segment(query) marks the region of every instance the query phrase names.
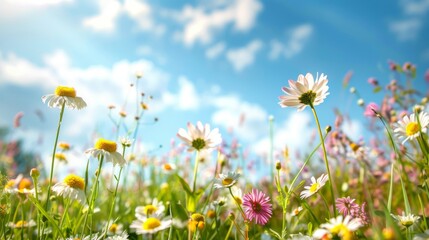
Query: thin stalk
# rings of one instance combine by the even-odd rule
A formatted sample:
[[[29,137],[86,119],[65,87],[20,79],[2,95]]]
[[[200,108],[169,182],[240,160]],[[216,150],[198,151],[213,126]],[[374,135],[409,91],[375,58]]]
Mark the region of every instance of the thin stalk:
[[[234,225],[235,224],[231,224],[225,237],[224,240],[228,240],[229,238],[229,236],[231,232]],[[231,221],[233,221],[232,219]]]
[[[198,168],[199,160],[199,151],[196,151],[195,166],[194,165],[193,180],[193,193],[195,193],[196,187],[197,172]]]
[[[56,151],[59,135],[63,117],[65,106],[65,101],[63,101],[63,103],[61,107],[60,115],[58,123],[56,135],[53,149],[51,163],[50,175],[48,187],[47,196],[45,207],[45,208],[48,212],[50,198],[51,190],[53,176],[55,157]]]
[[[318,128],[319,136],[320,137],[323,151],[325,164],[329,180],[330,184],[330,189],[332,200],[332,204],[334,216],[336,217],[337,215],[335,204],[335,197],[333,187],[333,183],[331,175],[328,161],[326,148],[324,142],[324,138],[321,129],[319,120],[315,109],[314,106],[310,106],[312,110],[316,123]]]
[[[39,202],[38,189],[38,177],[34,176],[32,176],[33,181],[35,188],[35,197],[37,202]],[[37,235],[38,237],[41,236],[40,233],[40,216],[38,208],[37,211]]]
[[[101,157],[99,157],[99,165],[98,170],[96,174],[96,178],[94,184],[93,182],[93,187],[91,193],[91,199],[89,203],[87,213],[86,211],[83,227],[81,234],[81,238],[83,237],[85,230],[87,224],[88,216],[92,210],[95,199],[96,194],[96,190],[98,187],[99,177],[101,174],[101,168],[103,163],[104,157],[104,155],[101,155]]]

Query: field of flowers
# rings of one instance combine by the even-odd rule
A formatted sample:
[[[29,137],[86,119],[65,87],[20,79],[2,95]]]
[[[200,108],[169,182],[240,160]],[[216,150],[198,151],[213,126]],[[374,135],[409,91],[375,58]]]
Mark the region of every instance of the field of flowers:
[[[135,145],[144,111],[148,109],[151,96],[141,95],[141,101],[136,103],[134,125],[124,130],[122,120],[126,114],[120,111],[114,118],[115,106],[109,106],[109,118],[115,127],[116,139],[94,138],[93,147],[84,151],[87,156],[84,171],[71,173],[63,177],[56,170],[55,165],[67,161],[67,155],[72,146],[82,144],[61,142],[61,131],[72,126],[63,116],[65,110],[71,114],[87,106],[85,100],[77,95],[74,87],[58,86],[52,94],[41,96],[47,111],[59,110],[57,134],[52,136],[53,148],[49,166],[43,166],[35,160],[36,156],[23,153],[18,142],[0,141],[1,174],[0,219],[0,239],[208,239],[429,239],[429,146],[427,130],[429,123],[427,108],[429,93],[426,89],[412,89],[413,81],[423,81],[416,78],[416,68],[412,63],[398,64],[391,62],[389,67],[395,77],[385,87],[372,77],[368,81],[374,93],[384,94],[380,103],[368,103],[359,95],[359,89],[349,85],[347,77],[343,82],[368,120],[366,126],[372,135],[365,141],[355,142],[342,127],[346,118],[336,111],[336,121],[322,127],[318,117],[318,111],[329,94],[328,76],[323,74],[315,76],[308,73],[288,82],[279,98],[279,105],[286,111],[312,111],[314,118],[313,126],[317,131],[315,148],[298,159],[290,155],[286,147],[271,165],[266,165],[268,175],[255,182],[243,173],[249,166],[240,152],[238,141],[225,141],[218,128],[200,122],[188,124],[177,131],[177,144],[173,143],[167,158],[140,152]],[[15,127],[19,127],[20,113],[15,118]],[[136,83],[142,77],[137,74]]]

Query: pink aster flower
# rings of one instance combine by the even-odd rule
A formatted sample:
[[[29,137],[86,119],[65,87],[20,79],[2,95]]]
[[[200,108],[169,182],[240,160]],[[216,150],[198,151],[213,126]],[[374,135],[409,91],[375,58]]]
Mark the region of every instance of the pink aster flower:
[[[254,219],[257,224],[264,225],[268,222],[272,215],[272,205],[270,202],[270,197],[261,191],[254,189],[253,188],[251,193],[248,193],[243,196],[243,204],[245,213],[247,218],[251,221]]]
[[[379,112],[380,108],[376,103],[375,103],[372,102],[368,104],[365,109],[364,115],[370,117],[374,117],[376,116],[374,112],[374,111]]]

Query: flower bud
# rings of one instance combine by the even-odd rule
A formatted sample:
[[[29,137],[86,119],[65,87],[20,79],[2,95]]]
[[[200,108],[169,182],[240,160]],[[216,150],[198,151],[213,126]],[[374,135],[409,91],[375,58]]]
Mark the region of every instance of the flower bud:
[[[30,176],[33,178],[38,178],[40,175],[40,171],[36,168],[32,168],[30,171]]]
[[[276,169],[279,170],[281,169],[281,162],[277,160],[275,166]]]
[[[332,129],[333,128],[329,125],[325,127],[326,134],[327,133],[329,133]]]

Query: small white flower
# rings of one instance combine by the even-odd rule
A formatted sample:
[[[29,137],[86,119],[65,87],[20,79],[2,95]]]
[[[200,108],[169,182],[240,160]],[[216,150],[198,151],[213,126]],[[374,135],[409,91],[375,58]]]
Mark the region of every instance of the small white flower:
[[[177,168],[175,164],[171,163],[166,163],[162,164],[162,170],[165,174],[169,174],[173,173],[176,169]]]
[[[313,237],[317,239],[352,239],[353,232],[360,228],[363,225],[360,223],[360,219],[352,219],[348,214],[344,219],[342,215],[340,215],[335,218],[330,219],[328,223],[321,224],[319,229],[314,232]]]
[[[287,94],[279,97],[280,100],[279,105],[282,107],[297,107],[298,111],[302,111],[307,105],[312,107],[322,103],[329,93],[328,92],[329,87],[327,85],[328,81],[327,76],[323,74],[319,77],[314,80],[313,76],[310,72],[305,75],[300,74],[297,81],[289,80],[289,88],[285,87],[282,88],[283,92]]]
[[[73,236],[71,236],[65,239],[66,240],[74,240],[78,239],[83,240],[98,240],[98,233],[93,233],[92,235],[88,235],[83,237],[84,238],[80,238],[79,234],[77,234]]]
[[[126,164],[126,161],[120,153],[116,152],[117,146],[115,142],[104,139],[98,139],[98,140],[93,148],[86,150],[85,153],[90,155],[95,158],[97,158],[101,156],[103,156],[104,160],[108,162],[112,162],[115,167],[116,163],[122,167]]]
[[[77,97],[75,89],[71,87],[59,86],[55,89],[55,93],[43,96],[42,99],[43,102],[48,104],[49,107],[54,108],[61,108],[64,103],[66,107],[72,109],[79,109],[77,110],[87,107],[86,103],[81,97]]]
[[[75,200],[79,202],[80,204],[84,204],[86,201],[86,197],[84,191],[83,192],[85,185],[84,179],[78,176],[73,174],[69,174],[62,182],[57,183],[52,187],[52,191],[58,196],[63,196],[61,197],[67,198],[71,200]]]
[[[240,174],[233,171],[231,171],[227,173],[229,174],[219,174],[219,178],[216,178],[214,181],[214,188],[219,188],[217,189],[224,188],[229,188],[233,186],[237,181],[240,176]]]
[[[298,216],[299,214],[303,209],[301,206],[298,207],[292,210],[292,216]]]
[[[131,139],[127,137],[121,137],[120,139],[121,145],[123,145],[125,147],[130,147],[134,141],[134,139]]]
[[[111,235],[117,235],[121,233],[122,233],[123,228],[123,224],[113,223],[111,223],[108,229],[107,235],[108,233],[109,237]],[[106,223],[107,225],[107,222]]]
[[[218,128],[211,130],[209,124],[204,125],[198,120],[196,127],[192,123],[188,123],[188,131],[184,130],[185,129],[180,128],[177,135],[188,147],[188,151],[192,151],[197,150],[195,151],[208,150],[206,151],[212,150],[218,146],[222,141],[221,135],[219,132]]]
[[[8,223],[7,226],[13,228],[26,228],[33,227],[37,225],[35,221],[33,220],[31,220],[28,222],[24,220],[20,220],[15,223],[11,222]]]
[[[144,219],[150,217],[156,217],[158,218],[164,215],[165,207],[163,204],[163,202],[158,202],[158,200],[156,199],[154,199],[151,204],[146,205],[144,206],[140,206],[136,207],[135,212],[135,216],[139,219]]]
[[[236,186],[232,186],[231,189],[231,191],[234,197],[234,199],[231,199],[234,201],[234,207],[236,203],[237,203],[241,205],[243,202],[243,194],[241,188],[240,188]],[[232,196],[230,197],[232,198]]]
[[[316,193],[325,185],[328,180],[328,175],[326,174],[322,174],[317,180],[317,182],[313,175],[313,177],[311,177],[311,184],[310,186],[306,186],[303,188],[307,190],[302,191],[300,195],[301,199],[304,199],[309,197]]]
[[[172,223],[172,220],[161,220],[157,218],[151,217],[149,218],[145,218],[134,220],[130,226],[131,229],[134,229],[137,234],[153,234],[170,227]]]
[[[105,239],[107,240],[124,240],[128,239],[128,235],[126,231],[122,232],[121,234],[117,235],[110,236]]]
[[[400,225],[407,228],[411,226],[416,223],[420,218],[419,216],[415,216],[412,214],[405,215],[404,211],[403,213],[402,211],[402,215],[395,215],[391,214],[392,217],[396,220],[397,220]]]
[[[416,138],[420,135],[420,131],[421,132],[425,133],[429,124],[429,115],[425,112],[420,112],[417,119],[414,113],[409,116],[405,115],[402,120],[398,121],[396,127],[394,131],[399,139],[404,138],[405,136],[405,138],[402,142],[403,145],[407,140],[412,140]]]

